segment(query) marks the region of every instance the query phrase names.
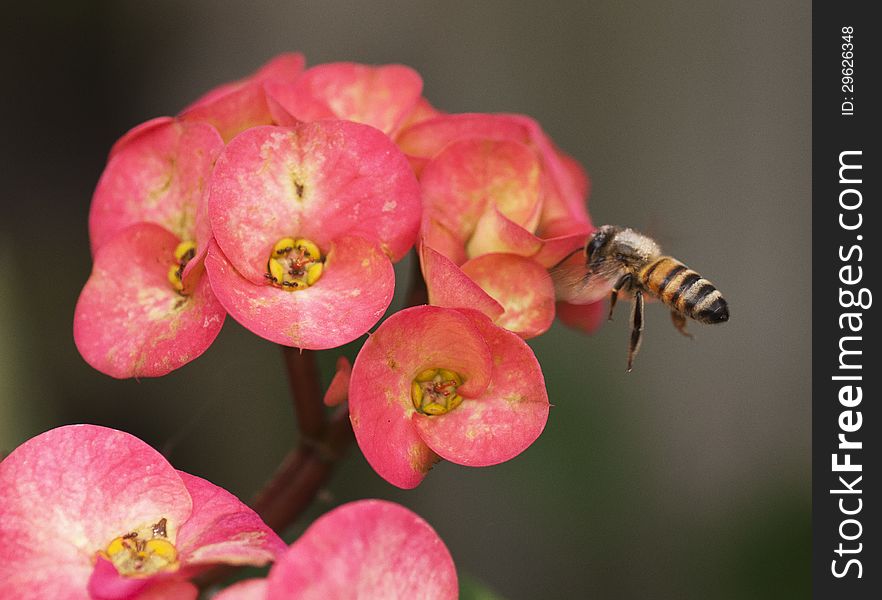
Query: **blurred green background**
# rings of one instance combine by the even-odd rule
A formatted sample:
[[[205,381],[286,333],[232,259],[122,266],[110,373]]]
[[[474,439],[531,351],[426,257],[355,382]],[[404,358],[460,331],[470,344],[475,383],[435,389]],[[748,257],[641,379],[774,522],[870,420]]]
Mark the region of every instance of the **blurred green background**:
[[[160,380],[116,381],[90,369],[78,355],[71,336],[72,309],[91,268],[86,229],[89,200],[112,142],[127,129],[156,115],[173,114],[212,85],[246,75],[279,51],[302,50],[311,64],[338,60],[408,64],[423,74],[427,98],[444,111],[521,112],[536,117],[561,147],[581,161],[593,180],[589,207],[595,223],[627,224],[648,231],[670,252],[715,282],[731,303],[732,320],[718,327],[690,326],[697,340],[682,339],[659,304],[647,306],[646,338],[634,372],[626,375],[627,311],[591,338],[560,327],[532,342],[544,370],[553,407],[545,434],[521,457],[497,467],[476,470],[441,463],[416,491],[397,491],[375,475],[354,447],[310,515],[352,498],[394,498],[424,516],[444,538],[460,570],[505,598],[805,598],[809,595],[810,504],[810,29],[809,2],[543,2],[278,2],[152,1],[58,2],[5,4],[1,65],[4,72],[0,252],[0,448],[8,452],[29,437],[62,423],[91,422],[122,428],[169,452],[174,464],[249,498],[297,437],[279,350],[229,320],[216,343],[196,362]],[[327,382],[336,353],[321,356]]]

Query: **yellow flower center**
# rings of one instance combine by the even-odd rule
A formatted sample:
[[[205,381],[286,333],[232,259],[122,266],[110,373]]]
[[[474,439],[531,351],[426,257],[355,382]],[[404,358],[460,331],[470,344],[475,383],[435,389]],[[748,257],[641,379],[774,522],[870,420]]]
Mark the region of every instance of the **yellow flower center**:
[[[445,369],[436,368],[425,370],[418,374],[412,382],[411,391],[411,398],[415,409],[422,414],[431,415],[440,415],[445,414],[460,405],[464,399],[457,393],[457,389],[462,383],[462,378],[458,373]]]
[[[183,293],[183,273],[187,263],[195,257],[197,247],[195,242],[187,240],[179,243],[174,252],[176,262],[170,265],[167,276],[169,282],[176,291]]]
[[[120,575],[128,577],[146,577],[161,571],[172,571],[178,568],[176,547],[167,539],[166,529],[167,519],[163,517],[158,523],[126,534],[112,540],[100,554],[112,563]]]
[[[268,273],[264,276],[275,286],[287,291],[295,291],[305,289],[309,287],[319,280],[323,272],[324,259],[317,245],[313,242],[304,238],[283,238],[276,243],[267,264]]]

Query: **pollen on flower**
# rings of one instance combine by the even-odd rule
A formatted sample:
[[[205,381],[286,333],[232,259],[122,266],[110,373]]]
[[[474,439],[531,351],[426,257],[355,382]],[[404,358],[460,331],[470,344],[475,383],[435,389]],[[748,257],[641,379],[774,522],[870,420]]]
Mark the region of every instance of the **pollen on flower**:
[[[178,568],[176,547],[167,538],[167,519],[163,518],[156,523],[127,533],[112,540],[105,549],[99,552],[113,564],[119,574],[126,577],[146,577],[162,571],[172,571]]]
[[[174,252],[176,262],[170,265],[168,272],[168,280],[172,287],[179,292],[183,293],[183,273],[188,262],[194,258],[196,253],[196,243],[190,240],[186,240],[179,243]]]
[[[268,273],[264,276],[275,286],[287,291],[296,291],[308,288],[321,278],[324,266],[324,259],[317,245],[313,242],[305,238],[297,238],[288,237],[280,239],[275,245],[267,264]]]
[[[411,398],[415,409],[422,414],[431,415],[444,415],[461,404],[463,399],[457,392],[457,388],[462,384],[462,378],[458,373],[445,369],[437,368],[424,370],[415,377],[411,385]]]

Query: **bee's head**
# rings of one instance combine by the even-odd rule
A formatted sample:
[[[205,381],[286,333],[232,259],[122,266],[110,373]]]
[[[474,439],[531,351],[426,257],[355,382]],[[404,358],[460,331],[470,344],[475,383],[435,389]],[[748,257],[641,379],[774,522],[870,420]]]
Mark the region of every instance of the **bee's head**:
[[[616,231],[617,227],[609,225],[604,225],[596,230],[592,235],[585,248],[586,261],[589,265],[595,257],[599,256],[599,251],[610,242]]]

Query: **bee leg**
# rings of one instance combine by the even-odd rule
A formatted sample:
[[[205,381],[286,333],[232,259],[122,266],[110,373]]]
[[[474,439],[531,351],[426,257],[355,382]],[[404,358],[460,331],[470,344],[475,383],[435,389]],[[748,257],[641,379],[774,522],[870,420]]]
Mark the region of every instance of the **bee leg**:
[[[608,317],[608,321],[612,321],[613,313],[618,297],[620,290],[631,282],[632,274],[625,274],[617,280],[612,289],[610,299],[610,305]]]
[[[635,292],[631,315],[631,330],[628,357],[627,372],[631,371],[634,358],[639,350],[642,341],[644,321],[644,305],[643,292],[639,289]]]
[[[686,331],[686,327],[687,321],[685,316],[680,313],[676,311],[671,311],[671,318],[674,325],[679,332],[683,335],[691,339],[693,336],[692,334]]]

